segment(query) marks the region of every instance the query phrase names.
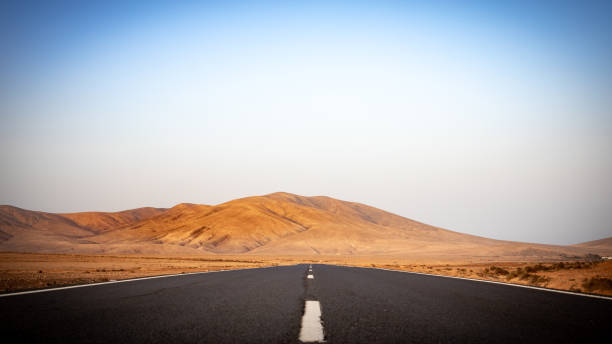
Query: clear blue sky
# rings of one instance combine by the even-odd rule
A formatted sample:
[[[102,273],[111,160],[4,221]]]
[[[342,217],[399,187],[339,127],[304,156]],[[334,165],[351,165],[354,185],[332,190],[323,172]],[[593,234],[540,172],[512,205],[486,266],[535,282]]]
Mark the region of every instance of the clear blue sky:
[[[508,1],[346,2],[324,1],[286,2],[132,2],[48,1],[42,2],[2,1],[0,13],[0,202],[30,209],[57,212],[94,210],[112,211],[143,206],[168,207],[180,202],[214,204],[245,196],[284,191],[305,195],[324,195],[365,203],[431,224],[463,232],[501,239],[566,244],[612,236],[612,1]]]

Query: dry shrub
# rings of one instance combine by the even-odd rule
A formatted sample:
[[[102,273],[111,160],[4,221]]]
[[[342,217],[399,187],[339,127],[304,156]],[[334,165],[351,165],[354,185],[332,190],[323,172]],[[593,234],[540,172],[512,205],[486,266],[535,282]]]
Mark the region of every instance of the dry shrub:
[[[550,281],[550,278],[544,276],[536,275],[531,275],[530,279],[530,283],[533,284],[538,285],[542,283],[546,283]]]
[[[482,271],[486,274],[493,275],[508,275],[509,273],[509,271],[502,268],[501,267],[491,266],[492,267],[486,268]]]
[[[585,278],[582,284],[583,288],[588,291],[601,290],[612,290],[612,279],[607,278],[598,276],[596,276],[589,279]]]
[[[515,270],[510,272],[506,275],[506,279],[509,280],[517,278],[523,281],[528,281],[529,284],[539,285],[540,284],[549,282],[550,278],[543,276],[535,274],[534,272],[541,271],[550,271],[552,267],[548,267],[541,264],[538,264],[534,266],[528,266],[524,269],[520,267]]]

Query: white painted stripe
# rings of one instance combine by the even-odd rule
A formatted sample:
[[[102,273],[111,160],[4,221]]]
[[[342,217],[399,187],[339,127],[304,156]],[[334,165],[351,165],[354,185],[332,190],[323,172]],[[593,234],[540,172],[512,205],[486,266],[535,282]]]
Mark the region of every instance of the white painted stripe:
[[[197,272],[177,274],[164,275],[144,277],[130,279],[118,280],[113,280],[106,282],[102,282],[86,284],[52,288],[45,289],[41,289],[18,292],[4,294],[0,294],[0,297],[4,297],[22,295],[40,293],[47,292],[70,289],[103,285],[136,281],[170,277],[212,273],[217,272],[223,272],[238,271],[258,269],[264,269],[278,267],[276,266],[270,266],[268,267],[246,268],[242,269],[224,270]]]
[[[568,291],[539,287],[518,284],[502,282],[476,279],[463,277],[448,276],[417,272],[397,270],[378,268],[366,267],[350,266],[350,267],[360,268],[367,269],[373,269],[386,271],[406,273],[413,274],[456,279],[464,280],[487,283],[502,285],[525,288],[538,290],[571,295],[587,297],[610,300],[612,301],[612,297],[599,295],[587,294]],[[341,267],[349,267],[349,266],[335,265]]]
[[[320,305],[319,301],[305,301],[305,311],[302,320],[301,329],[299,339],[302,342],[324,342],[323,327],[321,323],[321,312]]]
[[[310,274],[306,277],[309,279],[314,279],[314,276],[311,274]]]

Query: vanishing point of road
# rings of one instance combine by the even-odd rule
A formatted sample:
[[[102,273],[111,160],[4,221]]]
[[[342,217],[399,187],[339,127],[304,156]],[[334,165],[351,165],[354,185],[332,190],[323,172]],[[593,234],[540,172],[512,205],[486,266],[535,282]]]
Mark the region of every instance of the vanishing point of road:
[[[0,330],[4,339],[11,338],[11,342],[66,343],[299,343],[303,341],[324,341],[330,343],[583,343],[609,340],[612,323],[612,300],[473,281],[384,270],[323,265],[297,265],[278,267],[193,274],[131,281],[0,297]]]

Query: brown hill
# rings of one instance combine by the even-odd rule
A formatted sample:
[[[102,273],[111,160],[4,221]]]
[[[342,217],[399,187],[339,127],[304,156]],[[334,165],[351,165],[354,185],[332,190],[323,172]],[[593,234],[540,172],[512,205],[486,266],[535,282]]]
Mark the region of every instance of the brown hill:
[[[80,227],[89,229],[95,232],[102,232],[109,229],[114,229],[133,224],[162,213],[168,209],[160,208],[144,207],[135,209],[117,212],[85,212],[58,214],[61,216],[71,220]]]
[[[455,241],[486,242],[491,240],[443,230],[360,204],[336,200],[328,197],[305,197],[284,193],[276,193],[270,195],[244,198],[213,206],[181,204],[159,215],[136,224],[97,236],[93,240],[108,243],[118,243],[128,241],[148,241],[164,244],[179,245],[219,253],[265,253],[320,254],[391,253],[395,250],[405,250],[409,240],[417,240],[419,244],[438,241],[441,235],[446,239]]]
[[[571,246],[558,246],[500,241],[450,231],[425,224],[358,203],[342,201],[323,196],[306,197],[285,193],[274,194],[238,199],[215,206],[188,204],[180,204],[167,210],[146,208],[117,213],[97,213],[53,214],[20,210],[0,210],[0,229],[10,236],[0,244],[0,250],[17,250],[53,252],[146,253],[156,254],[167,253],[195,254],[202,253],[243,253],[265,255],[400,255],[406,257],[435,257],[439,259],[470,259],[476,257],[494,257],[519,260],[523,259],[585,254],[590,248]],[[46,241],[36,240],[23,235],[33,228],[46,232]],[[41,218],[34,227],[32,218]]]
[[[132,224],[165,211],[167,209],[149,208],[142,208],[111,213],[93,212],[58,214],[28,210],[6,205],[0,205],[0,250],[6,251],[47,252],[74,252],[84,251],[82,245],[95,243],[85,239],[110,228],[118,228]]]
[[[573,246],[579,247],[586,248],[599,253],[606,256],[612,256],[612,236],[607,238],[602,239],[581,243]]]
[[[0,207],[0,227],[4,232],[12,233],[16,230],[23,229],[35,229],[55,234],[70,236],[80,236],[90,234],[93,232],[78,225],[73,221],[58,214],[26,210],[16,207],[4,205]]]

